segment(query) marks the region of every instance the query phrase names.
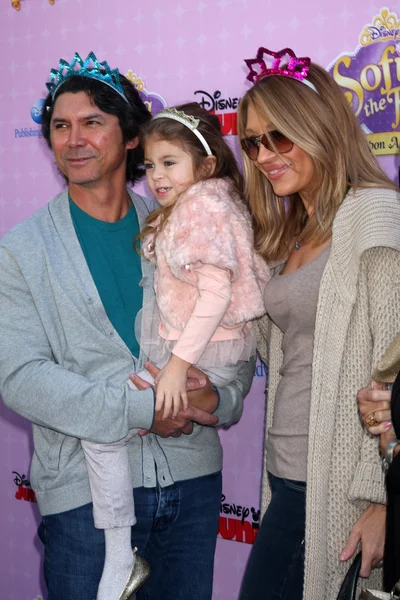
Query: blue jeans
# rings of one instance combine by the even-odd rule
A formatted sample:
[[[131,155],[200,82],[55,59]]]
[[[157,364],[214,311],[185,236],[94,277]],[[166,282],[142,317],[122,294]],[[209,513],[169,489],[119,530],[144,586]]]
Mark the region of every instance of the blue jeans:
[[[268,475],[272,493],[271,501],[263,519],[249,558],[242,584],[239,600],[302,600],[304,573],[305,502],[306,494],[306,483],[278,478],[269,473]]]
[[[198,600],[211,600],[212,593],[213,569],[222,486],[221,473],[179,482],[165,488],[136,488],[134,492],[137,523],[132,529],[132,546],[137,546],[140,554],[149,560],[152,571],[149,579],[137,595],[137,600],[187,600],[192,597]],[[105,548],[103,531],[94,527],[91,503],[73,510],[58,514],[43,517],[38,532],[45,549],[44,571],[49,600],[94,600],[103,568]]]

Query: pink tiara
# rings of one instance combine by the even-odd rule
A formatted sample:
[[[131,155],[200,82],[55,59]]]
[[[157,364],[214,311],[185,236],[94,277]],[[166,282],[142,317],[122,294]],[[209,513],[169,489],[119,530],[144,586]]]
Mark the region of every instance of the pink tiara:
[[[246,78],[254,84],[264,77],[275,76],[281,76],[293,78],[305,84],[318,93],[316,88],[307,78],[310,62],[310,58],[306,57],[296,57],[292,49],[286,48],[278,52],[274,52],[260,46],[255,59],[245,59],[245,62],[249,69],[249,73]],[[264,59],[264,55],[273,58],[271,66],[267,66]],[[285,65],[286,66],[280,66],[283,58],[286,58]],[[254,64],[258,66],[259,70],[253,68]],[[288,63],[287,57],[289,57]]]

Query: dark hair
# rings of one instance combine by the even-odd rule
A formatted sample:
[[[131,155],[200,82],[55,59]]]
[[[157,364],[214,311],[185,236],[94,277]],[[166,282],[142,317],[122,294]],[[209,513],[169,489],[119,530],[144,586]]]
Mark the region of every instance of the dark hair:
[[[243,180],[233,153],[231,149],[225,141],[221,129],[219,118],[201,107],[198,103],[194,102],[174,107],[181,112],[199,119],[198,131],[203,135],[210,147],[212,152],[216,159],[216,166],[210,177],[215,178],[229,178],[241,197],[243,193]],[[163,140],[180,144],[192,156],[196,175],[199,179],[203,179],[201,168],[203,162],[207,154],[201,142],[188,127],[170,118],[154,119],[144,126],[142,133],[143,144],[151,137],[156,137]]]
[[[150,120],[151,116],[134,85],[124,76],[120,75],[121,84],[128,103],[115,91],[109,86],[97,80],[77,75],[67,80],[57,91],[53,100],[50,93],[47,97],[43,108],[42,121],[42,134],[51,149],[50,126],[54,104],[58,97],[64,93],[74,93],[85,92],[93,103],[103,112],[114,115],[118,118],[124,143],[128,142],[140,134],[142,126]],[[143,162],[143,150],[140,145],[135,148],[127,151],[126,181],[133,184],[145,174],[143,168],[139,167]]]

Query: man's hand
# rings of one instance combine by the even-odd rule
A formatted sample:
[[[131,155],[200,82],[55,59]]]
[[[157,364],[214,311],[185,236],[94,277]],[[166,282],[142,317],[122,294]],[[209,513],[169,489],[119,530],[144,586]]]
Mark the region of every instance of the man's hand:
[[[218,418],[214,415],[210,414],[214,411],[218,403],[218,397],[207,376],[201,371],[191,366],[188,372],[188,377],[187,384],[189,404],[188,409],[179,411],[175,419],[167,419],[163,421],[160,413],[155,412],[155,418],[151,432],[164,437],[177,437],[183,434],[190,434],[193,430],[193,420],[201,425],[215,426],[218,422]],[[151,384],[143,380],[133,373],[129,378],[140,391],[151,387]],[[160,369],[151,363],[145,363],[145,367],[155,380],[160,370]],[[140,435],[144,435],[148,433],[146,430],[141,430]]]
[[[381,504],[375,504],[371,503],[355,524],[340,556],[340,560],[345,561],[352,557],[356,550],[358,544],[360,541],[362,554],[362,563],[360,573],[360,577],[369,577],[372,568],[378,565],[383,558],[385,534],[386,506]]]
[[[178,437],[182,434],[191,434],[193,430],[193,422],[203,425],[213,426],[218,423],[218,418],[196,407],[189,404],[188,409],[184,410],[180,410],[175,418],[164,419],[160,413],[155,412],[155,418],[151,432],[163,437]]]

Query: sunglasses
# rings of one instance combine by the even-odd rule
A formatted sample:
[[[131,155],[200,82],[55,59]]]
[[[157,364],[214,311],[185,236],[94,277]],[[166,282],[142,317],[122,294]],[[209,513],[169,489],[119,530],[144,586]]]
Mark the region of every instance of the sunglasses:
[[[274,130],[254,137],[244,138],[241,141],[241,147],[246,154],[252,161],[256,161],[258,157],[260,145],[261,143],[269,152],[276,152],[283,154],[290,152],[292,150],[294,143],[290,140],[278,130]]]

